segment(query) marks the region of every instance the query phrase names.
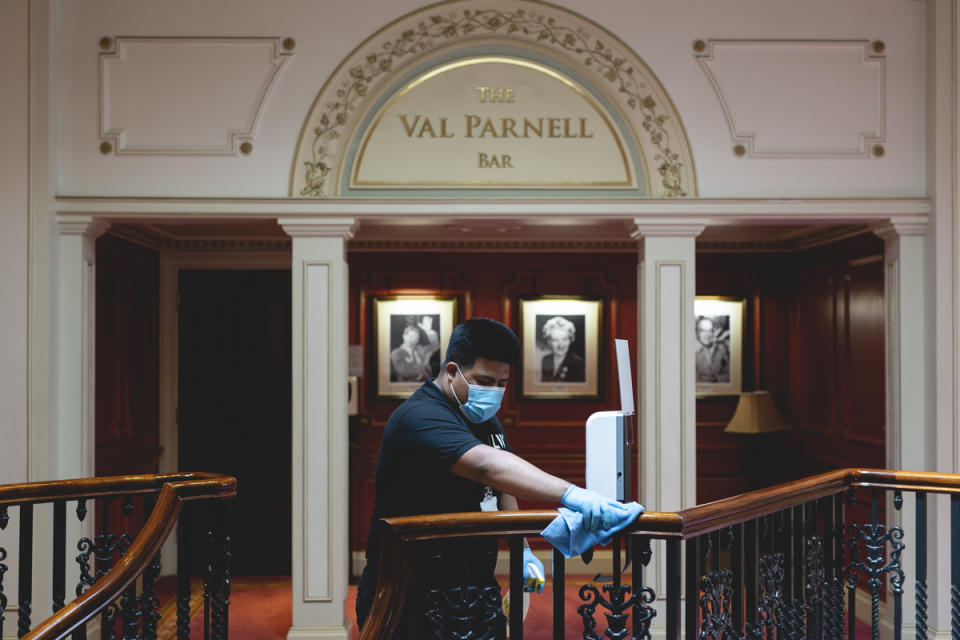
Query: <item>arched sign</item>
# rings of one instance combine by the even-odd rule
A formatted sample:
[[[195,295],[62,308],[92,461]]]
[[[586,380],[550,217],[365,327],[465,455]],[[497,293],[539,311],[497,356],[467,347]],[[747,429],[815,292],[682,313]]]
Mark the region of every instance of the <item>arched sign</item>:
[[[636,190],[638,184],[629,150],[631,141],[622,137],[612,117],[579,83],[541,64],[515,57],[484,56],[452,61],[420,75],[397,92],[375,113],[350,164],[350,188],[399,188],[420,187],[453,188],[501,187],[617,188]]]
[[[656,77],[630,48],[599,26],[567,10],[539,2],[467,0],[429,6],[401,18],[365,41],[341,64],[320,91],[303,126],[292,166],[290,194],[295,197],[429,197],[431,193],[472,197],[558,196],[681,197],[697,195],[693,158],[679,115]]]

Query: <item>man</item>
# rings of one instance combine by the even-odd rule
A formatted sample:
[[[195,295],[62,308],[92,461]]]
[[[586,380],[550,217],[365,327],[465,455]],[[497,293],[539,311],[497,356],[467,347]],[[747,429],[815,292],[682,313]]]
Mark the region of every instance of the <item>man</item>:
[[[696,325],[696,333],[699,344],[696,354],[696,382],[730,382],[730,365],[729,350],[725,340],[721,336],[717,336],[713,320],[706,316],[699,316]]]
[[[375,504],[366,551],[367,563],[357,589],[357,621],[361,628],[369,613],[378,577],[380,519],[396,516],[518,508],[517,498],[560,503],[583,514],[585,526],[594,531],[612,526],[615,510],[626,510],[626,506],[544,472],[511,453],[502,427],[496,417],[513,364],[521,351],[516,337],[507,326],[486,318],[474,318],[456,327],[451,335],[446,358],[439,375],[422,386],[391,415],[385,428],[377,463]],[[430,607],[433,596],[455,607],[457,602],[480,602],[488,605],[480,610],[457,610],[444,621],[416,613],[413,623],[432,628],[419,630],[420,637],[454,637],[460,625],[497,627],[489,633],[502,638],[506,624],[500,611],[500,592],[494,576],[497,547],[495,540],[449,540],[429,547],[414,558],[414,579],[418,585],[410,602],[420,600],[419,608]],[[542,574],[544,568],[528,548],[524,550],[524,567],[533,562]],[[407,637],[408,631],[400,628],[396,637]],[[458,597],[444,598],[442,594],[456,592]]]

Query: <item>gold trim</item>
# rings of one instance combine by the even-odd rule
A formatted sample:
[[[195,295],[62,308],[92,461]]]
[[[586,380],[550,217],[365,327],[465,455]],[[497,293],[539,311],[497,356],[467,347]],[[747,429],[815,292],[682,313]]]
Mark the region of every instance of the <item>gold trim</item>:
[[[291,169],[290,196],[321,198],[335,195],[339,180],[333,180],[328,195],[327,175],[337,176],[343,156],[343,131],[382,85],[382,79],[391,72],[398,60],[422,61],[466,42],[498,44],[512,41],[574,66],[587,67],[613,87],[607,93],[632,131],[636,149],[643,162],[649,196],[663,198],[696,196],[696,169],[687,133],[674,103],[658,77],[628,45],[595,22],[572,11],[540,2],[519,2],[510,10],[487,8],[476,0],[437,3],[407,14],[378,31],[351,52],[336,68],[315,98],[301,129]],[[393,30],[394,38],[381,42],[376,40]],[[309,155],[303,146],[312,129]],[[646,133],[647,144],[641,144],[640,128]],[[647,146],[653,147],[652,162],[647,158]],[[653,181],[651,172],[661,175],[659,181]],[[304,174],[297,169],[302,161]],[[595,86],[603,90],[603,81]]]
[[[457,60],[435,68],[414,79],[389,99],[382,107],[371,125],[364,134],[363,141],[354,163],[351,186],[459,186],[466,185],[485,186],[568,186],[572,184],[585,187],[608,186],[635,187],[636,184],[628,154],[624,149],[621,138],[604,109],[594,100],[593,96],[572,80],[554,69],[532,61],[506,56],[479,56]],[[359,180],[359,173],[368,144],[384,117],[400,99],[421,85],[442,74],[450,71],[480,64],[504,64],[522,67],[542,73],[560,82],[574,91],[597,112],[611,134],[620,153],[626,180],[618,182],[611,181],[570,183],[539,181],[509,182],[484,180],[420,182],[371,182]]]

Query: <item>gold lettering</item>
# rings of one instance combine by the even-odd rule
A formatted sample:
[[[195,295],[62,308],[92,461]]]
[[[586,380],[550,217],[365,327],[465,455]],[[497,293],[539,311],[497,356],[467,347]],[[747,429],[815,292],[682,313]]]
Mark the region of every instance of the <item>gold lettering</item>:
[[[455,137],[453,133],[448,133],[447,128],[447,117],[440,117],[440,138],[451,138]]]
[[[501,137],[507,138],[509,133],[513,137],[519,137],[515,130],[516,121],[512,118],[502,118],[502,130]]]
[[[579,138],[593,138],[593,133],[587,134],[586,129],[586,118],[579,118],[580,122],[580,131]]]
[[[577,136],[576,134],[571,132],[570,127],[570,118],[563,118],[564,126],[564,133],[563,138],[576,138]]]
[[[478,152],[478,168],[482,169],[493,168],[513,168],[511,155],[506,154],[499,155],[493,154],[488,155],[486,153]]]
[[[549,128],[549,132],[548,137],[555,138],[562,137],[560,133],[560,118],[548,118]]]
[[[524,138],[530,138],[529,131],[533,130],[536,134],[536,137],[542,137],[543,125],[543,118],[538,118],[537,121],[538,123],[535,127],[529,119],[524,118]]]
[[[430,120],[429,118],[424,118],[424,122],[422,126],[418,135],[418,138],[422,138],[427,132],[430,138],[436,138],[436,135]]]
[[[466,138],[473,138],[473,128],[480,125],[482,119],[477,115],[465,114],[466,122]]]
[[[486,120],[479,137],[485,137],[488,131],[494,138],[498,137],[496,130],[493,124],[492,119],[488,118]]]
[[[403,127],[408,137],[412,137],[415,128],[421,117],[420,115],[416,115],[414,120],[412,124],[408,124],[407,118],[407,114],[400,114],[399,117],[402,121]]]
[[[479,102],[484,103],[488,102],[493,103],[514,103],[514,89],[510,88],[493,88],[485,86],[474,86],[478,96]]]

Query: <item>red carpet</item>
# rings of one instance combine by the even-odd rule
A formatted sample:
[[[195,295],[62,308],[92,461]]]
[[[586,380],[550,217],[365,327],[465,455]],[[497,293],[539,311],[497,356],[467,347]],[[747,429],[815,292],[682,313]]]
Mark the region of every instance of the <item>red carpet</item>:
[[[292,622],[291,582],[289,576],[232,577],[231,603],[229,623],[231,640],[284,640]],[[541,594],[532,596],[530,609],[524,624],[524,640],[549,640],[553,638],[552,625],[552,590],[549,582]],[[579,587],[587,581],[587,576],[567,576],[565,600],[565,629],[567,638],[582,638],[583,628],[582,620],[576,610],[582,603],[578,595]],[[172,597],[175,587],[172,577],[163,579],[157,584],[156,592],[161,603],[162,618],[158,627],[158,640],[175,639],[175,605]],[[199,581],[194,581],[191,602],[191,638],[202,638],[202,593]],[[350,585],[345,605],[345,611],[353,627],[350,638],[357,638],[354,610],[356,587]],[[870,638],[870,629],[867,624],[857,621],[857,638]],[[596,630],[601,637],[606,625],[599,608],[597,614],[598,626]]]

